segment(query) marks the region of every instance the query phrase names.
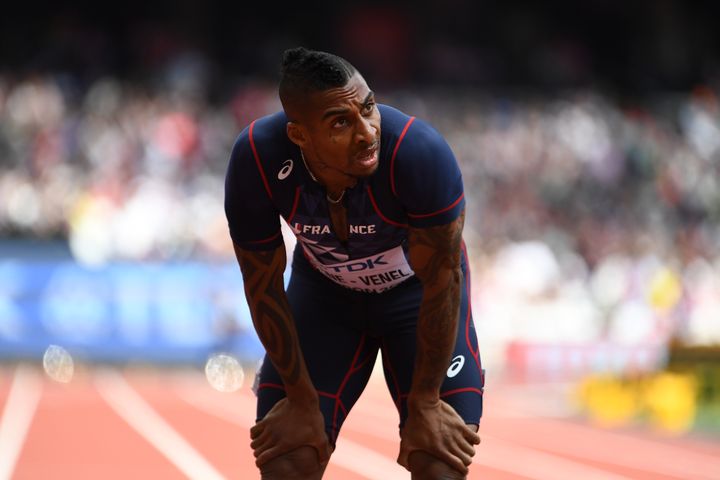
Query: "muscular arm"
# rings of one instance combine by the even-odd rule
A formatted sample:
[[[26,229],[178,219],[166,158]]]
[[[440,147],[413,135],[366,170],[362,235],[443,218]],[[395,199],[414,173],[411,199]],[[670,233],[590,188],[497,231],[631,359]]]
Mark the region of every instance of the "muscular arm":
[[[283,380],[289,401],[318,405],[318,398],[309,377],[299,344],[297,333],[284,289],[283,274],[286,263],[285,246],[269,251],[253,251],[245,250],[235,245],[235,251],[243,276],[245,292],[256,331],[270,359]]]
[[[474,447],[480,440],[474,429],[469,428],[455,410],[440,399],[440,391],[455,343],[458,326],[461,292],[461,265],[460,258],[461,238],[464,216],[464,210],[458,218],[447,225],[423,228],[411,228],[409,239],[409,259],[413,268],[423,285],[423,294],[418,317],[416,355],[412,382],[407,401],[408,415],[406,423],[401,432],[401,445],[398,462],[412,472],[425,469],[425,460],[435,457],[456,473],[466,475],[474,453]],[[410,458],[415,451],[420,451],[417,456]]]
[[[454,347],[458,324],[461,292],[460,287],[461,275],[460,252],[464,214],[464,210],[457,219],[446,225],[427,228],[411,228],[409,235],[409,259],[413,269],[423,285],[423,295],[420,307],[417,330],[417,346],[415,364],[412,384],[408,399],[408,407],[411,411],[420,404],[435,403],[439,401],[439,391]]]
[[[301,350],[293,318],[284,288],[283,277],[286,261],[285,249],[283,245],[271,251],[247,251],[235,245],[235,252],[243,275],[245,291],[255,328],[268,356],[281,377],[285,387],[286,398],[278,402],[250,431],[256,464],[260,467],[284,454],[305,446],[315,447],[320,465],[326,465],[330,455],[330,448],[324,429],[324,420],[319,408],[319,400],[308,373]]]

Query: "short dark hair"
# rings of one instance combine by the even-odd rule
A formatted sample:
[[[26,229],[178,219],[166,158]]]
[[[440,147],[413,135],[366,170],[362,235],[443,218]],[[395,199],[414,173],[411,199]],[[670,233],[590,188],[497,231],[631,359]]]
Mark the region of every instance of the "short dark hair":
[[[280,99],[286,111],[289,104],[303,95],[336,87],[341,87],[347,84],[350,79],[357,71],[349,62],[338,56],[326,52],[311,50],[301,47],[285,50],[282,56],[281,77],[279,88]]]

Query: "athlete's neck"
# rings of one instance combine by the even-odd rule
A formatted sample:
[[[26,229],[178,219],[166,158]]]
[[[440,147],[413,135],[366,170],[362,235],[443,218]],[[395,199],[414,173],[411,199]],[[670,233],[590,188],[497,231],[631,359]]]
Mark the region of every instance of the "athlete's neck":
[[[339,201],[346,189],[351,188],[357,183],[357,179],[335,168],[330,167],[318,159],[314,159],[311,155],[306,156],[302,149],[301,156],[306,169],[313,180],[326,188],[327,196],[334,201]]]

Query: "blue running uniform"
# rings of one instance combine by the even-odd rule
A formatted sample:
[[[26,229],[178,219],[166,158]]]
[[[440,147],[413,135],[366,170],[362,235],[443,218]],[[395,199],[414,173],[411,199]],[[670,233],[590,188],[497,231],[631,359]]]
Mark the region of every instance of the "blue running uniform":
[[[287,118],[282,111],[256,120],[240,133],[232,152],[226,176],[225,208],[233,243],[245,250],[273,250],[283,245],[280,217],[291,227],[298,241],[292,260],[292,272],[287,293],[305,362],[319,397],[329,439],[334,444],[342,424],[367,383],[380,349],[386,381],[399,413],[401,428],[407,416],[406,399],[411,385],[416,343],[416,326],[423,288],[408,262],[408,227],[420,228],[444,225],[457,219],[465,205],[461,172],[451,150],[441,135],[428,124],[386,105],[377,105],[381,116],[381,137],[377,171],[346,191],[344,200],[349,228],[348,242],[341,243],[333,232],[325,188],[313,180],[303,161],[299,147],[290,141],[286,133]],[[461,309],[456,344],[441,391],[441,398],[453,407],[468,424],[480,423],[484,378],[469,300],[470,280],[466,253],[463,247]],[[281,378],[266,355],[259,373],[257,419],[261,419],[285,395]]]

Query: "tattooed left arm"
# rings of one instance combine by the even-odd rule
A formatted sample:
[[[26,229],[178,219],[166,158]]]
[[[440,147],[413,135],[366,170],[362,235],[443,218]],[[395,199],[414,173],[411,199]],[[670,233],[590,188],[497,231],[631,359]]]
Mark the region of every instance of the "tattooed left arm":
[[[459,321],[462,273],[460,257],[464,212],[454,221],[448,225],[426,228],[411,228],[409,236],[409,262],[424,287],[417,324],[417,341],[412,385],[407,399],[408,417],[401,434],[401,445],[398,462],[410,470],[410,455],[413,451],[422,450],[440,459],[459,472],[466,474],[474,452],[474,447],[480,440],[476,433],[465,425],[461,417],[447,404],[440,399],[440,391],[455,343]]]

